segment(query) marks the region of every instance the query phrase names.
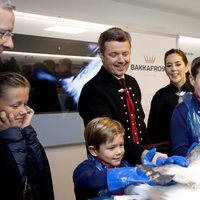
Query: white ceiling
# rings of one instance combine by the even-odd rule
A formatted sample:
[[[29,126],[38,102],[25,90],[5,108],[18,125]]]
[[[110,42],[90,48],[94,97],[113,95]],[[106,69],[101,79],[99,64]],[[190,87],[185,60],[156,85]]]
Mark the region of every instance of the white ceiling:
[[[175,35],[182,35],[200,38],[200,28],[199,24],[200,14],[199,7],[200,9],[200,1],[196,0],[175,0],[171,1],[167,0],[72,0],[58,0],[54,1],[46,0],[11,0],[16,5],[17,11],[37,14],[70,19],[79,20],[115,26],[119,26],[130,31],[148,32],[153,33]],[[25,23],[19,24],[17,20],[15,31],[18,32],[23,32],[28,34],[33,33],[39,29],[39,24]],[[96,36],[92,39],[96,40]],[[40,35],[45,34],[40,32]]]
[[[17,6],[17,10],[27,12],[35,13],[52,16],[60,16],[67,19],[69,15],[68,12],[73,12],[77,14],[77,18],[82,13],[86,14],[85,8],[88,8],[88,12],[91,11],[90,9],[95,9],[97,12],[99,7],[105,7],[110,4],[115,5],[116,3],[127,4],[132,6],[136,6],[154,10],[167,12],[170,13],[174,13],[188,16],[198,18],[200,17],[200,11],[199,13],[200,4],[200,0],[175,0],[171,1],[167,0],[72,0],[58,0],[54,1],[44,0],[37,1],[27,0],[11,0]],[[72,6],[77,8],[74,10],[69,10]],[[112,11],[111,9],[110,12],[114,12],[114,6]],[[104,11],[105,10],[101,10],[103,16]],[[84,4],[84,7],[81,6]]]
[[[200,5],[200,1],[196,0],[172,0],[174,1],[166,0],[114,0],[112,1],[124,3],[137,6],[155,10],[160,11],[162,11],[170,13],[178,14],[182,15],[196,18],[200,18],[200,10],[199,12]]]

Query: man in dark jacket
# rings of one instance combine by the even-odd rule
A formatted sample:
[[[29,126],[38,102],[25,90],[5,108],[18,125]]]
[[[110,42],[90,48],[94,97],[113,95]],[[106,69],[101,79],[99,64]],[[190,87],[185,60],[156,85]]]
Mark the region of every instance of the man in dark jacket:
[[[81,92],[81,93],[78,105],[78,110],[80,115],[83,119],[85,126],[91,120],[96,117],[109,117],[118,121],[125,127],[125,159],[132,164],[141,163],[143,157],[148,151],[143,146],[146,142],[146,127],[144,121],[144,112],[141,103],[141,92],[137,82],[134,78],[126,74],[125,74],[128,69],[130,63],[131,47],[131,38],[129,33],[119,28],[115,27],[102,33],[99,38],[99,52],[103,65],[97,75],[85,84]],[[119,81],[122,77],[125,81],[126,85],[122,85]],[[156,153],[154,159],[154,161],[162,154]],[[166,156],[163,153],[162,156]],[[127,96],[129,96],[127,101]]]

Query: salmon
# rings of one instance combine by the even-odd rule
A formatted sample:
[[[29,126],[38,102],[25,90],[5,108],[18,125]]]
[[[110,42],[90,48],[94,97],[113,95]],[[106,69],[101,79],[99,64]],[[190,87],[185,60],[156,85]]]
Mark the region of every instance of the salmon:
[[[156,166],[141,165],[137,165],[137,166],[141,171],[145,172],[147,176],[151,176],[155,181],[157,183],[161,185],[167,184],[172,181],[174,181],[177,183],[184,184],[192,188],[195,188],[200,187],[200,144],[197,144],[188,155],[187,158],[189,161],[189,166],[187,167],[183,167],[179,165],[175,164],[167,164],[163,166],[155,167]]]
[[[174,164],[169,164],[162,166],[157,167],[153,166],[143,165],[137,165],[137,167],[147,175],[151,177],[156,182],[152,185],[144,184],[135,185],[131,185],[125,189],[125,194],[128,195],[126,199],[131,199],[131,195],[135,195],[133,199],[142,200],[189,200],[187,199],[194,200],[200,200],[200,144],[197,144],[193,150],[189,154],[187,157],[190,163],[188,167],[182,167],[178,165]]]

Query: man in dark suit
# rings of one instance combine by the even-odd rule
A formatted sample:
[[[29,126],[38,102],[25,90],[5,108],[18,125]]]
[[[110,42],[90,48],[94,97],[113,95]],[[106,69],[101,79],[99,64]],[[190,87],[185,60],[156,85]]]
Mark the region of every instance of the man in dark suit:
[[[146,127],[144,121],[144,112],[141,103],[141,92],[136,79],[129,75],[125,74],[130,64],[131,48],[131,37],[129,33],[119,28],[115,27],[109,29],[101,34],[99,38],[99,52],[103,65],[98,73],[91,80],[86,83],[82,89],[78,105],[78,110],[80,115],[83,119],[85,126],[91,120],[96,117],[109,117],[118,121],[125,127],[125,159],[133,164],[140,163],[148,151],[144,146],[146,143]],[[162,156],[166,157],[166,154],[155,153],[153,161],[157,159],[157,157]],[[121,85],[119,79],[124,78],[125,85]],[[127,98],[129,99],[127,103]]]

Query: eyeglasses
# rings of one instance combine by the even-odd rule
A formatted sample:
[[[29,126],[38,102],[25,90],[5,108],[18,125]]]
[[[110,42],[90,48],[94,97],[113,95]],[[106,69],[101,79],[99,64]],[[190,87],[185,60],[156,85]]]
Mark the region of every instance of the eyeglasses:
[[[12,38],[14,34],[13,33],[9,31],[5,31],[4,33],[4,31],[0,31],[0,39],[2,39],[6,40]]]

